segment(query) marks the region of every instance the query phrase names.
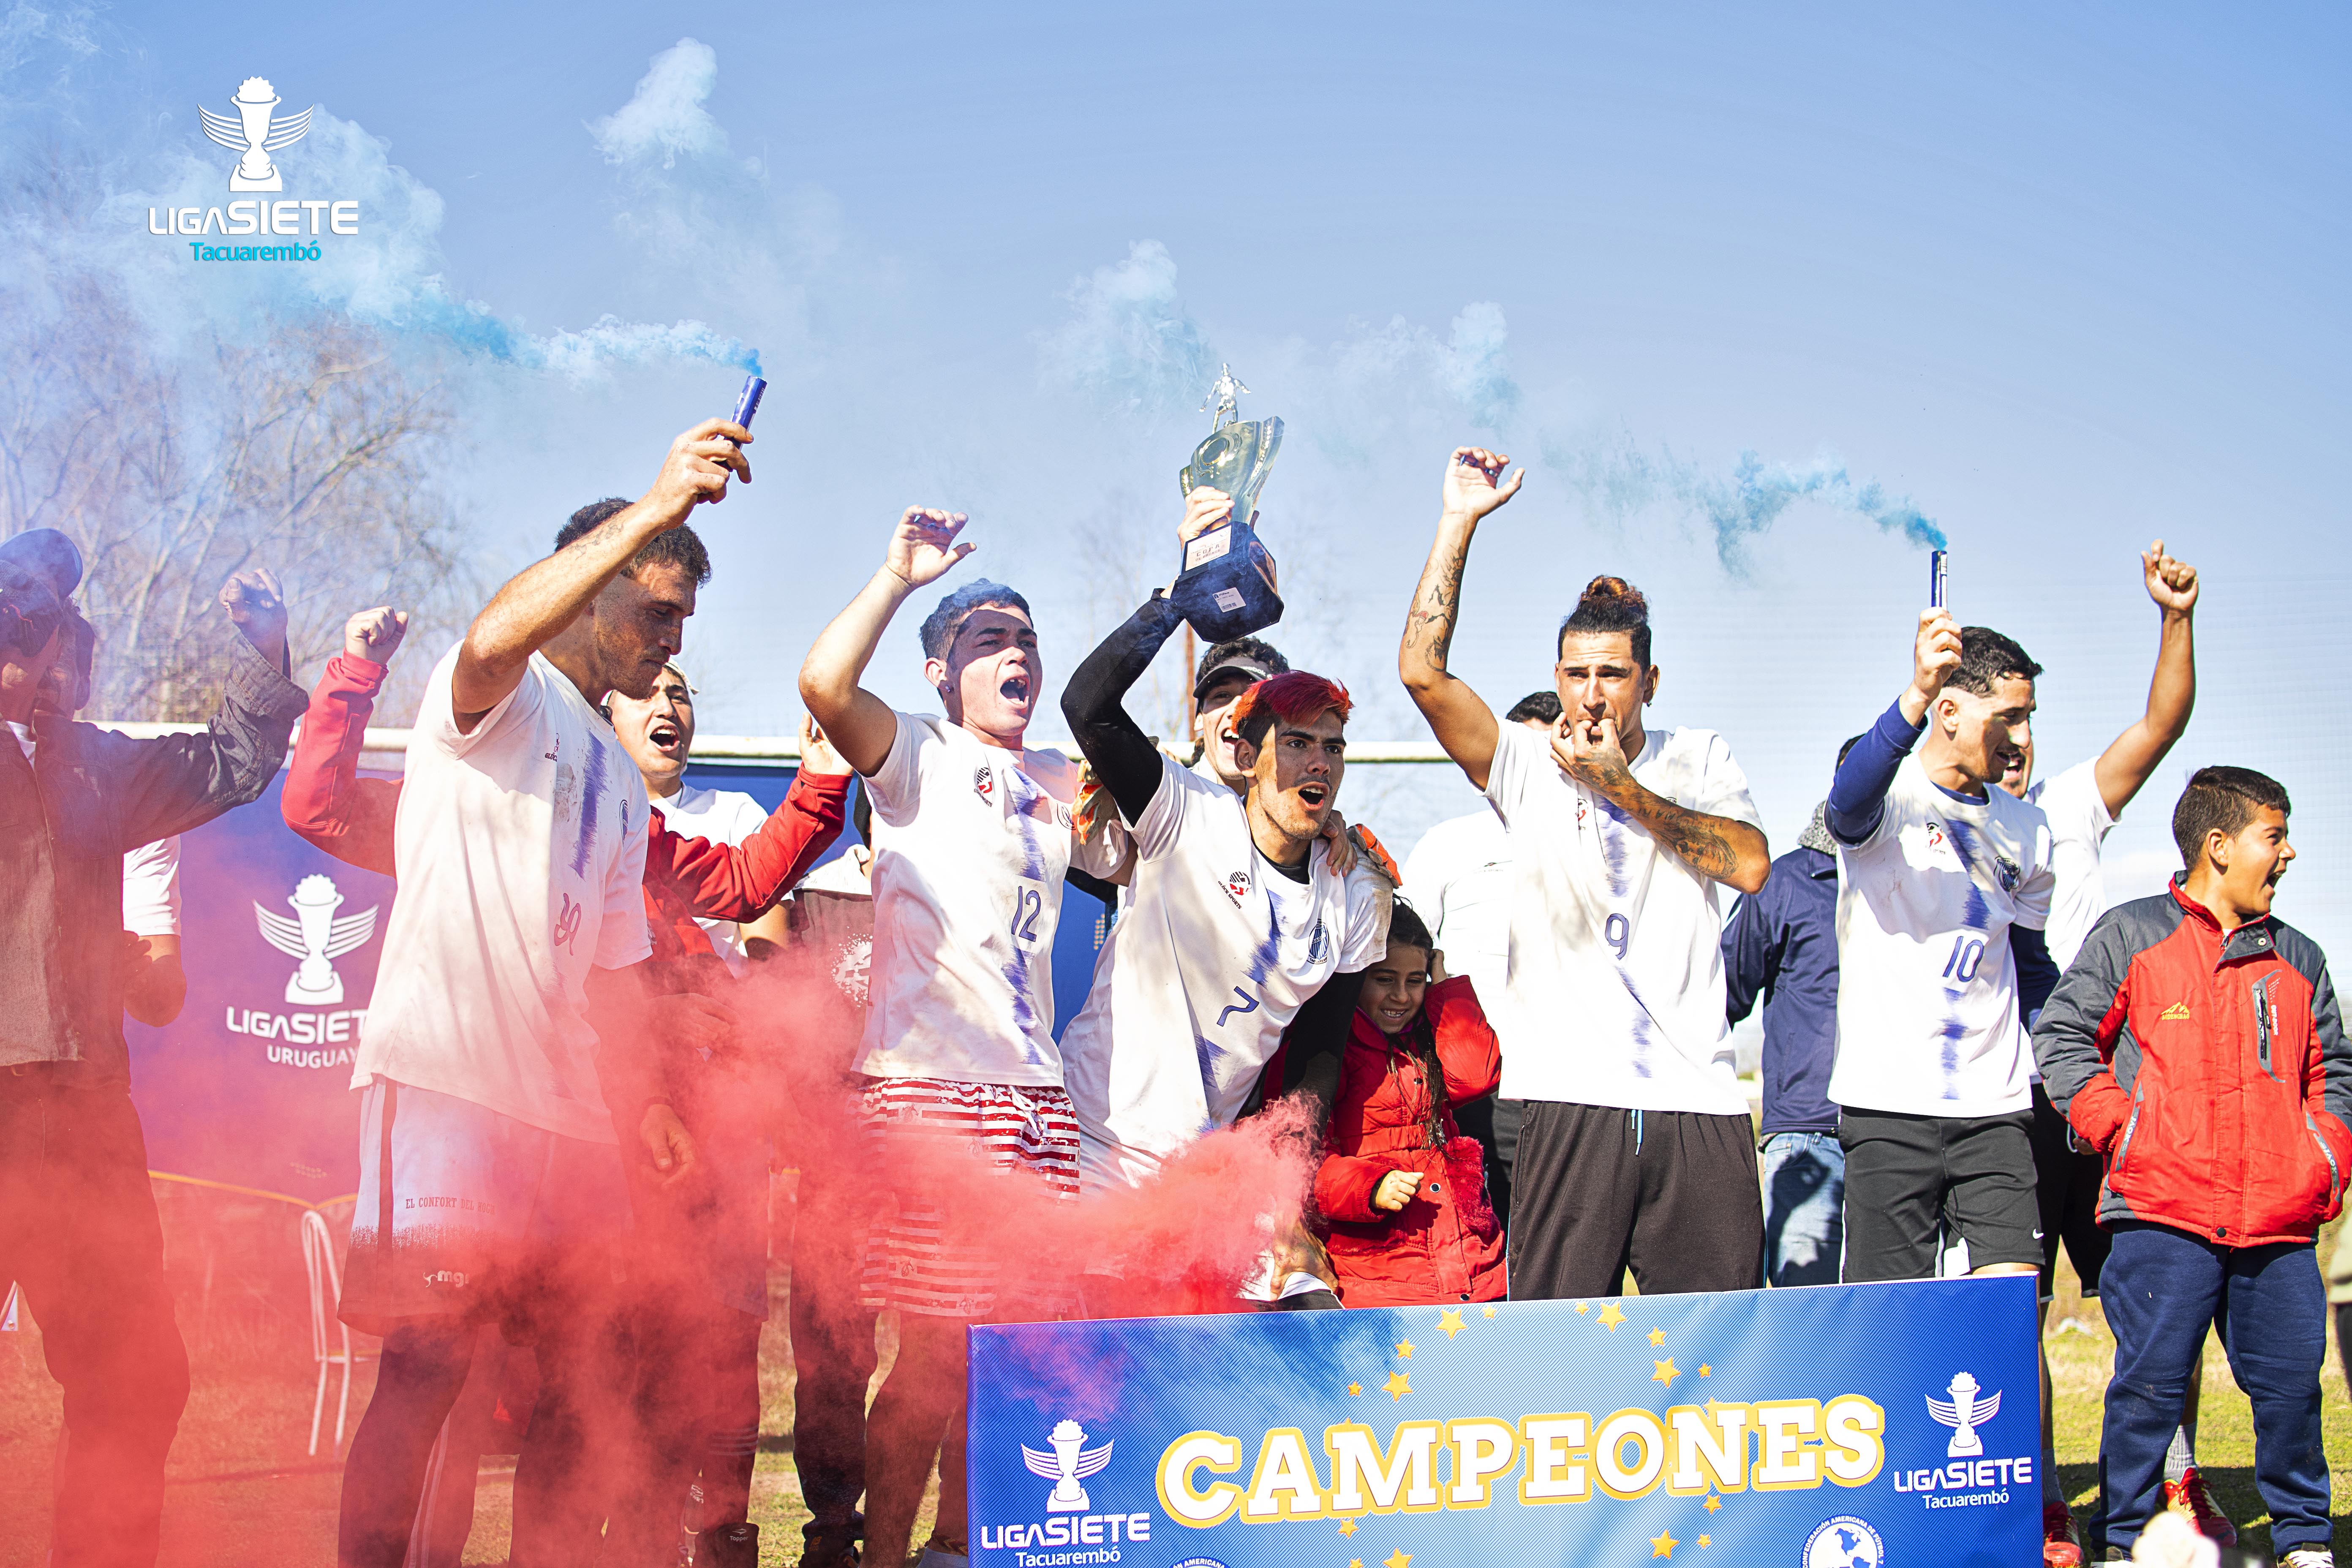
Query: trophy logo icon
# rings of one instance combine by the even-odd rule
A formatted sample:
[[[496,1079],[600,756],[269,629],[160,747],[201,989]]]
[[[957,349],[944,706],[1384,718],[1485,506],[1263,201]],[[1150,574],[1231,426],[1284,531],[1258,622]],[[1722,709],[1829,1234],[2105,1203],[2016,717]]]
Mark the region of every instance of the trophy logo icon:
[[[1045,1505],[1049,1513],[1087,1512],[1091,1508],[1090,1499],[1079,1481],[1098,1472],[1109,1462],[1114,1444],[1108,1441],[1093,1449],[1084,1448],[1087,1435],[1078,1423],[1065,1418],[1054,1427],[1050,1437],[1051,1452],[1022,1447],[1025,1466],[1034,1474],[1055,1482]]]
[[[207,138],[241,155],[228,180],[232,192],[281,192],[282,179],[269,154],[301,139],[307,132],[313,110],[273,119],[269,111],[280,102],[269,80],[257,77],[245,79],[232,101],[236,114],[219,115],[199,106],[199,114]]]
[[[1255,534],[1256,501],[1281,444],[1284,422],[1278,417],[1252,422],[1239,419],[1238,398],[1249,391],[1225,365],[1202,408],[1212,413],[1213,427],[1179,475],[1184,495],[1206,485],[1232,498],[1230,519],[1189,541],[1171,600],[1199,635],[1213,644],[1255,632],[1278,621],[1283,610],[1273,558]]]
[[[337,1006],[344,1001],[343,982],[331,962],[365,944],[373,936],[379,907],[338,918],[334,912],[345,900],[328,876],[313,875],[301,879],[288,901],[296,913],[293,918],[277,914],[257,902],[255,909],[261,935],[270,946],[299,962],[285,990],[286,1003],[314,1006]]]
[[[1948,1458],[1972,1458],[1983,1455],[1983,1443],[1974,1428],[1991,1420],[1999,1412],[2001,1395],[1997,1390],[1988,1397],[1979,1397],[1982,1389],[1971,1374],[1964,1371],[1955,1376],[1948,1384],[1949,1402],[1928,1396],[1927,1403],[1932,1416],[1939,1423],[1956,1429],[1947,1449]]]

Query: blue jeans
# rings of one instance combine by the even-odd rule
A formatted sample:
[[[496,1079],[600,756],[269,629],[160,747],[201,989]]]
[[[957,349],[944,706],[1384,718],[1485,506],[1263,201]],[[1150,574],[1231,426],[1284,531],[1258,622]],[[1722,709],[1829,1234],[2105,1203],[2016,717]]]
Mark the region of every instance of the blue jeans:
[[[2102,1505],[2091,1526],[2093,1544],[2129,1549],[2159,1507],[2166,1449],[2181,1415],[2184,1385],[2209,1325],[2217,1328],[2235,1378],[2252,1405],[2257,1491],[2272,1515],[2273,1551],[2328,1544],[2330,1479],[2321,1442],[2321,1379],[2327,1308],[2311,1243],[2233,1248],[2161,1224],[2128,1223],[2114,1226],[2111,1256],[2102,1274],[2101,1302],[2117,1344],[2105,1405],[2101,1457]]]
[[[1835,1131],[1774,1133],[1762,1142],[1759,1157],[1765,1205],[1765,1274],[1769,1286],[1784,1287],[1837,1283],[1840,1279],[1843,1241],[1843,1209],[1846,1158]]]

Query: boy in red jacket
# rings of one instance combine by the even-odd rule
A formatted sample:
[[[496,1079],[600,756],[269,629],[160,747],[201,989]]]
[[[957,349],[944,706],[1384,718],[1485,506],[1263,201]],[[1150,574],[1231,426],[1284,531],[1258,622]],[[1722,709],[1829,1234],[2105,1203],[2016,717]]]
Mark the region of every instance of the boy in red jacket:
[[[2101,1296],[2117,1346],[2104,1413],[2101,1510],[2092,1521],[2094,1549],[2124,1560],[2159,1504],[2165,1449],[2180,1415],[2184,1383],[2209,1324],[2215,1325],[2253,1410],[2256,1485],[2273,1518],[2273,1544],[2285,1568],[2330,1568],[2329,1477],[2321,1436],[2319,1377],[2324,1359],[2326,1305],[2314,1247],[2317,1229],[2338,1213],[2352,1163],[2352,1061],[2323,953],[2308,938],[2270,917],[2277,882],[2295,855],[2287,839],[2288,795],[2279,784],[2250,769],[2201,768],[2176,806],[2172,828],[2187,868],[2164,895],[2120,905],[2102,918],[2041,1016],[2034,1043],[2048,1093],[2078,1134],[2107,1158],[2097,1217],[2114,1235]]]
[[[1500,1049],[1467,977],[1433,979],[1433,941],[1418,914],[1401,900],[1392,907],[1385,957],[1366,971],[1329,1123],[1329,1150],[1316,1177],[1315,1202],[1328,1224],[1328,1247],[1344,1307],[1391,1307],[1499,1300],[1507,1294],[1502,1228],[1486,1195],[1482,1146],[1459,1131],[1451,1108],[1492,1094],[1499,1079]]]

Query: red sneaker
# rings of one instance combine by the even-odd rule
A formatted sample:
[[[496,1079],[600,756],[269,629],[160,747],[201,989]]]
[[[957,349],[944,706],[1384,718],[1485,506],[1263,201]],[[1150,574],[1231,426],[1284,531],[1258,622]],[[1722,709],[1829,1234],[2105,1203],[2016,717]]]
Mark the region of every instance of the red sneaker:
[[[2084,1537],[2079,1524],[2063,1500],[2055,1499],[2045,1501],[2043,1512],[2043,1568],[2081,1568],[2085,1559]]]
[[[2163,1495],[2167,1509],[2188,1519],[2200,1533],[2222,1546],[2235,1546],[2237,1538],[2233,1525],[2212,1499],[2198,1469],[2193,1466],[2186,1468],[2180,1480],[2163,1482]]]

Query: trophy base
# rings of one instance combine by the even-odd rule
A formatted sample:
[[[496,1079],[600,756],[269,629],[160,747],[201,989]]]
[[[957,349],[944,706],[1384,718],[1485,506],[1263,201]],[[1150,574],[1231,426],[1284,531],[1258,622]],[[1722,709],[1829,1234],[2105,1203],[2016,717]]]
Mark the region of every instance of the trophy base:
[[[1192,541],[1171,595],[1171,602],[1196,634],[1213,644],[1248,635],[1279,622],[1285,605],[1276,590],[1275,561],[1248,524],[1236,522],[1213,529]]]
[[[228,187],[234,192],[282,192],[282,174],[274,169],[265,177],[250,177],[233,170]]]
[[[331,971],[326,987],[317,990],[307,989],[302,984],[302,976],[299,969],[287,984],[284,1000],[290,1005],[324,1007],[340,1006],[345,998],[341,974]]]

